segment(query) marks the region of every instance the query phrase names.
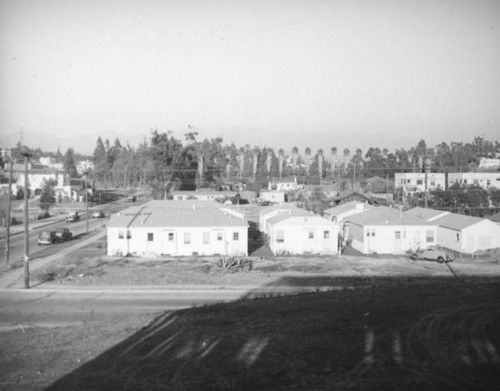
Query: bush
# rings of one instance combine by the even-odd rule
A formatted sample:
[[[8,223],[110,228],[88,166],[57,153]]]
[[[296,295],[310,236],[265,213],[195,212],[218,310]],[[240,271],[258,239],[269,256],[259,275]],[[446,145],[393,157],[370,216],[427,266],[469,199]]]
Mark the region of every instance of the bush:
[[[37,220],[40,220],[45,219],[49,217],[50,217],[50,213],[48,211],[44,211],[44,212],[38,214],[37,216]]]
[[[218,268],[226,272],[233,273],[243,271],[248,271],[252,270],[252,261],[248,259],[244,258],[230,257],[224,257],[217,260],[215,264]]]

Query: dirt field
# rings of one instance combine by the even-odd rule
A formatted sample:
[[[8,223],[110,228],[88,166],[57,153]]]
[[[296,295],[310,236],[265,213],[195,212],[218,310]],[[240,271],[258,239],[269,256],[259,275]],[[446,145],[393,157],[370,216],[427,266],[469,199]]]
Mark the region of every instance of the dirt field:
[[[320,257],[272,259],[254,259],[239,272],[230,272],[217,266],[218,258],[171,260],[153,260],[89,257],[89,252],[81,252],[32,276],[43,280],[50,275],[54,285],[121,285],[208,284],[271,286],[335,286],[341,290],[261,298],[251,290],[246,298],[236,302],[159,314],[156,318],[133,316],[125,323],[89,323],[81,326],[55,329],[18,329],[0,333],[0,388],[7,390],[110,390],[392,390],[495,390],[500,382],[500,267],[497,259],[458,260],[449,266],[430,262],[412,262],[404,258]]]
[[[50,385],[49,390],[309,390],[424,390],[493,390],[498,386],[500,379],[500,293],[498,279],[487,278],[459,279],[448,277],[418,278],[377,278],[363,279],[363,287],[331,292],[243,300],[233,303],[163,313],[153,320],[143,317],[133,317],[125,324],[90,323],[83,326],[57,329],[18,329],[0,334],[1,387],[7,390],[41,390]],[[356,281],[345,278],[337,280],[352,288]],[[306,278],[296,278],[295,284],[307,283]]]

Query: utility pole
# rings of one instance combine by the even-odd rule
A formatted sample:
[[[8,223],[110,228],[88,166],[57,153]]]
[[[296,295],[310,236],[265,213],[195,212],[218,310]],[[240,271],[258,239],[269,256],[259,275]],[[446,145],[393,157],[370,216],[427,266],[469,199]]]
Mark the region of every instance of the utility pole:
[[[29,220],[28,193],[29,189],[28,176],[28,162],[31,155],[25,146],[20,154],[25,157],[25,166],[24,201],[24,260],[23,264],[24,268],[24,288],[29,289]]]
[[[89,230],[89,220],[88,201],[88,196],[87,179],[88,171],[86,171],[84,172],[85,182],[84,188],[85,194],[84,192],[85,198],[86,216],[86,233],[88,236]]]
[[[13,172],[13,161],[11,156],[10,161],[9,177],[8,188],[8,208],[7,212],[6,235],[5,252],[6,258],[6,263],[9,264],[10,258],[10,235],[11,213],[11,192]]]
[[[428,158],[426,158],[424,162],[425,174],[425,184],[424,203],[424,207],[427,208],[428,206],[428,176],[430,169],[431,164],[431,160]]]
[[[355,184],[356,168],[356,162],[354,159],[353,164],[353,184],[352,188],[354,189],[355,188]]]

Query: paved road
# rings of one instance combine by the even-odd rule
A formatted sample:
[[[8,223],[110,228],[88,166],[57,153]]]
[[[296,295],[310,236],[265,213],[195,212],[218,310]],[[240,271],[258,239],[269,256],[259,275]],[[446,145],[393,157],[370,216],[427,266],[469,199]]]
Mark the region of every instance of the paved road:
[[[150,313],[178,309],[207,304],[232,301],[246,294],[248,289],[244,288],[222,289],[214,287],[184,289],[114,290],[66,290],[62,291],[48,290],[0,290],[0,328],[25,327],[34,325],[48,327],[81,324],[82,322],[111,320],[115,321],[126,317],[133,313]]]

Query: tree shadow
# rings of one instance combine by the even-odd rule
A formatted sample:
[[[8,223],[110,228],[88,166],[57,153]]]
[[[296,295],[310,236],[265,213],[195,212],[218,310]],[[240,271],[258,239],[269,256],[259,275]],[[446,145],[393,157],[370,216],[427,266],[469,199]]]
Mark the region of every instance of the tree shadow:
[[[127,339],[52,384],[47,390],[265,390],[314,389],[398,390],[402,388],[417,389],[463,389],[488,390],[496,388],[500,379],[500,293],[498,278],[340,278],[318,277],[286,277],[248,293],[236,302],[162,313],[148,325]],[[295,287],[295,291],[280,291],[285,287]],[[319,287],[327,291],[313,291]]]

